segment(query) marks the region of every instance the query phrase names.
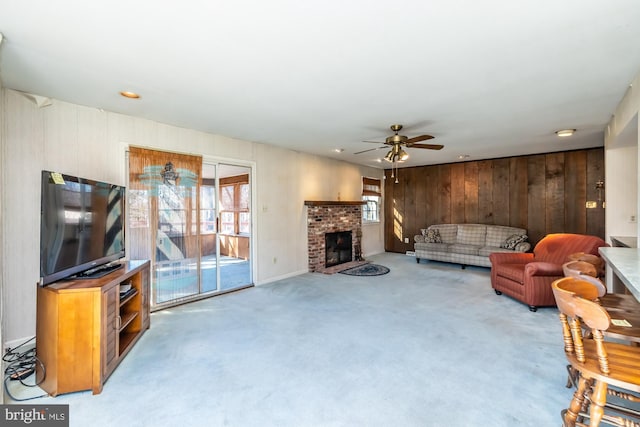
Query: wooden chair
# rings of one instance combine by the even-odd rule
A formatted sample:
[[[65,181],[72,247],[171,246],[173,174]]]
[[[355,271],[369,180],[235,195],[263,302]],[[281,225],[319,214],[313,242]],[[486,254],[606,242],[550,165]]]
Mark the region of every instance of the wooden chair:
[[[626,299],[627,295],[619,294],[606,294],[606,287],[602,281],[594,276],[596,273],[596,268],[590,263],[579,261],[571,261],[563,265],[563,270],[566,277],[574,277],[590,283],[595,287],[597,297],[592,294],[583,297],[593,297],[593,301],[603,306],[607,311],[615,313],[615,317],[621,317],[628,322],[624,325],[620,325],[612,324],[607,330],[603,332],[605,339],[613,339],[629,343],[631,345],[640,346],[640,305],[632,295],[632,300]],[[569,363],[567,367],[568,377],[566,385],[567,388],[577,387],[578,377],[578,372],[576,372]],[[589,331],[585,331],[589,335]]]
[[[599,278],[599,265],[597,260],[587,261],[579,260],[577,261],[571,261],[566,263],[562,266],[565,277],[571,276],[575,277],[579,277],[595,285],[598,289],[598,299],[603,306],[609,311],[625,311],[629,312],[640,319],[640,304],[632,294],[608,293],[605,285]]]
[[[594,266],[596,273],[595,277],[603,277],[605,269],[605,262],[600,256],[583,252],[578,252],[569,255],[567,260],[574,261],[580,261],[588,263]]]
[[[585,426],[583,419],[589,418],[589,426],[598,426],[602,420],[614,426],[627,427],[640,426],[640,412],[617,405],[607,404],[607,395],[614,396],[636,403],[640,402],[640,398],[635,394],[640,393],[640,348],[604,340],[603,331],[607,331],[611,325],[611,315],[600,305],[593,301],[599,293],[593,284],[575,277],[567,277],[552,282],[552,288],[560,314],[564,343],[565,354],[570,364],[580,375],[578,384],[568,408],[562,412],[564,427]],[[584,338],[583,327],[590,328],[591,338]]]

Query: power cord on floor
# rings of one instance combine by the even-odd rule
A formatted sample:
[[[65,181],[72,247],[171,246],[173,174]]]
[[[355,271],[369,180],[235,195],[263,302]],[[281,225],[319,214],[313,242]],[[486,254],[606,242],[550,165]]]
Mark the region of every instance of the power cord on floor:
[[[9,382],[14,381],[19,381],[21,385],[31,388],[35,387],[42,383],[46,375],[43,363],[37,358],[35,347],[20,351],[19,350],[34,339],[35,337],[34,337],[13,348],[7,349],[2,359],[7,365],[4,371],[4,388],[8,396],[15,401],[26,401],[47,396],[47,394],[40,395],[22,399],[14,397],[8,387]],[[25,382],[26,379],[35,373],[37,364],[43,373],[42,379],[31,384]]]

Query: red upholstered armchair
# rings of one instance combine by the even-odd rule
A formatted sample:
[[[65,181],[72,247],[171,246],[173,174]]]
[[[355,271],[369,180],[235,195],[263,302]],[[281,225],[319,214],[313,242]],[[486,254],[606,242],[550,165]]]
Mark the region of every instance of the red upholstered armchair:
[[[587,235],[559,233],[546,235],[535,247],[532,253],[490,253],[492,287],[498,295],[505,294],[528,305],[530,310],[535,312],[539,306],[556,306],[551,286],[552,282],[564,276],[562,265],[569,260],[569,255],[580,252],[587,254],[599,255],[598,248],[609,245],[599,237]]]

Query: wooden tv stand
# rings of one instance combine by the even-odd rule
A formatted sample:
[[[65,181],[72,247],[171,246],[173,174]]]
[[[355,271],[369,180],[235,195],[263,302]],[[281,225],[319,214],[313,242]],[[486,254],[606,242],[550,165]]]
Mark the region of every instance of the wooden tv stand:
[[[148,260],[123,261],[123,267],[97,279],[63,280],[37,289],[36,355],[45,367],[44,373],[37,363],[36,375],[42,389],[52,396],[65,393],[92,389],[94,395],[100,393],[106,380],[150,325],[149,306],[150,264]],[[131,284],[131,292],[121,297],[120,285]]]

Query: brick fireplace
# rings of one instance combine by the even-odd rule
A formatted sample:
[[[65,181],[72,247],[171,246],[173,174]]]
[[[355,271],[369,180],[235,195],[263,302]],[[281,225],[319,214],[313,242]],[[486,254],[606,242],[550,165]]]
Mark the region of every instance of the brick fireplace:
[[[352,251],[351,259],[340,259],[340,264],[352,261],[360,254],[361,242],[362,208],[363,201],[305,201],[304,203],[307,208],[308,254],[309,272],[321,272],[327,268],[326,261],[326,233],[351,232]]]

